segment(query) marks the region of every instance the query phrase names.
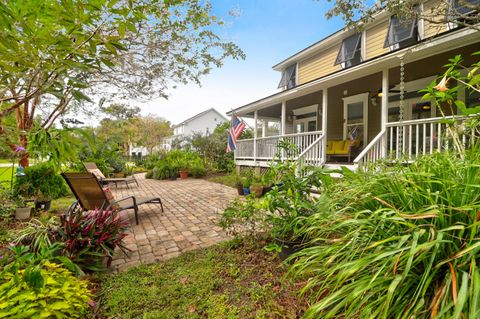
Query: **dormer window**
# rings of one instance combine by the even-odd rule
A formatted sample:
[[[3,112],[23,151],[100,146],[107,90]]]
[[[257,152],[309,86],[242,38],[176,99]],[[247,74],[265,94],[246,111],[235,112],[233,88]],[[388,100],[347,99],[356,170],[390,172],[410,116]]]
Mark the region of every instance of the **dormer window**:
[[[406,47],[411,45],[417,42],[418,38],[418,24],[416,18],[406,19],[400,19],[398,16],[394,15],[390,18],[390,22],[388,31],[384,46],[385,47],[389,47],[394,50]]]
[[[451,21],[450,24],[450,28],[455,28],[459,26],[455,23],[453,21],[463,22],[464,24],[468,24],[472,25],[479,22],[480,20],[478,13],[480,6],[480,0],[449,0],[449,7],[448,12],[447,21]]]
[[[278,86],[278,88],[283,88],[290,89],[296,86],[296,64],[295,64],[288,66],[282,73],[282,77],[280,82]]]
[[[361,40],[362,34],[358,33],[347,38],[343,40],[334,65],[342,64],[342,68],[347,68],[356,65],[360,64],[363,60],[361,50]]]

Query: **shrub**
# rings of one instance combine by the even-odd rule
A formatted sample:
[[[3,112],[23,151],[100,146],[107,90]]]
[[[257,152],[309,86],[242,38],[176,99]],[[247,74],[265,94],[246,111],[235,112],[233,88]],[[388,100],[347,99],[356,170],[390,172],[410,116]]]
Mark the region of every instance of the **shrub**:
[[[162,179],[176,178],[179,174],[179,171],[185,169],[189,171],[193,176],[198,177],[205,175],[206,169],[202,160],[197,153],[191,151],[173,150],[162,156],[158,155],[152,156],[149,161],[150,161],[147,167],[152,167],[152,168],[147,175],[147,178]],[[153,159],[157,159],[155,163],[153,163]]]
[[[480,183],[480,151],[476,148],[464,155],[464,160],[456,153],[436,154],[419,159],[407,167],[378,167],[367,172],[352,173],[323,195],[325,205],[319,207],[317,213],[305,218],[302,233],[312,239],[312,246],[299,253],[292,270],[297,274],[311,278],[304,291],[312,291],[319,298],[306,314],[307,318],[478,318],[480,314],[478,303],[480,296],[480,274],[477,254],[480,246],[478,225],[480,205],[480,194],[478,190]]]
[[[42,163],[37,165],[28,167],[25,170],[25,176],[20,177],[15,180],[14,191],[16,193],[26,197],[35,197],[45,199],[54,199],[68,195],[68,190],[67,185],[63,179],[52,164],[46,163]]]
[[[122,241],[127,235],[127,221],[122,220],[118,212],[110,210],[97,210],[91,211],[86,214],[70,214],[66,219],[62,228],[60,228],[59,240],[65,244],[64,254],[68,257],[75,263],[85,270],[94,271],[100,271],[104,270],[103,261],[106,256],[111,261],[115,247],[119,247],[124,253],[126,249]]]

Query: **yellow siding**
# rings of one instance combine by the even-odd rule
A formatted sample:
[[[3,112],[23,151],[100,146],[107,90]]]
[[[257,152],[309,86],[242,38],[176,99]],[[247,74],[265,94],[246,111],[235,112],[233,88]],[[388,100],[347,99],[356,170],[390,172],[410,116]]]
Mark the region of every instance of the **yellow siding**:
[[[341,69],[341,65],[334,65],[339,50],[340,44],[339,42],[338,44],[320,52],[309,58],[305,60],[300,62],[298,66],[298,84],[302,84],[315,79],[329,74]]]
[[[384,47],[384,45],[388,30],[388,25],[389,21],[388,19],[370,28],[367,28],[366,33],[366,60],[376,57],[385,53],[389,51],[389,49]]]
[[[428,38],[434,36],[443,32],[448,31],[447,23],[446,25],[445,20],[445,14],[437,14],[442,13],[445,9],[446,4],[444,2],[436,0],[431,0],[424,3],[423,5],[424,15],[428,18],[423,21],[424,27],[424,38]]]

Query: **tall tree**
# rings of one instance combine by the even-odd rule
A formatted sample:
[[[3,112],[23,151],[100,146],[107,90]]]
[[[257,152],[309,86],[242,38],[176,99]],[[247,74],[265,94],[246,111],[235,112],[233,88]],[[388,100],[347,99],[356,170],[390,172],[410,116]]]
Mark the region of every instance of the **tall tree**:
[[[136,128],[136,136],[135,140],[136,144],[144,146],[148,151],[150,153],[152,153],[155,147],[162,145],[164,138],[171,135],[173,131],[170,122],[160,117],[153,115],[149,115],[144,117],[139,118],[138,124]]]
[[[89,96],[124,96],[130,98],[151,98],[157,96],[166,96],[166,89],[177,82],[199,82],[201,76],[207,73],[214,67],[220,67],[226,57],[243,58],[244,54],[235,44],[221,39],[212,31],[223,22],[211,13],[210,3],[199,0],[145,0],[141,1],[121,0],[13,0],[0,2],[0,135],[12,149],[17,142],[24,147],[28,146],[26,132],[32,131],[34,120],[38,120],[38,128],[48,130],[59,117],[71,110],[75,111],[90,100]],[[17,130],[23,133],[16,136],[6,135],[8,129],[2,121],[11,114],[15,114]],[[21,162],[26,166],[29,160],[25,156]]]
[[[476,0],[438,0],[435,5],[428,10],[418,10],[418,5],[424,1],[416,0],[379,0],[374,3],[363,0],[327,0],[334,3],[331,9],[327,12],[326,17],[330,18],[339,16],[345,21],[347,28],[360,28],[368,22],[373,20],[380,11],[386,10],[393,14],[405,19],[414,18],[422,19],[434,24],[445,24],[449,22],[475,29],[480,30],[478,23],[480,22],[480,2]]]

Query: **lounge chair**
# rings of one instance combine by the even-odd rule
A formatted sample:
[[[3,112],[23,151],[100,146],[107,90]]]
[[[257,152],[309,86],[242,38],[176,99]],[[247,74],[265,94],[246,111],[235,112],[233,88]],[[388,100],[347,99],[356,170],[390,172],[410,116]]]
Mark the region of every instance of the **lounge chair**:
[[[115,184],[115,187],[117,187],[119,182],[120,183],[125,183],[128,189],[129,187],[129,183],[135,183],[138,188],[138,183],[134,176],[132,176],[124,178],[107,178],[100,170],[95,163],[91,162],[83,162],[83,164],[87,171],[93,174],[99,180],[102,185],[111,183]]]
[[[134,196],[129,196],[121,199],[115,200],[113,196],[109,196],[108,191],[104,189],[96,177],[91,173],[62,173],[62,176],[66,181],[76,198],[78,203],[84,211],[88,210],[112,208],[119,211],[131,209],[134,209],[136,224],[139,225],[138,212],[139,205],[153,203],[159,203],[161,207],[162,212],[164,212],[162,201],[159,197],[149,198],[142,198]]]

